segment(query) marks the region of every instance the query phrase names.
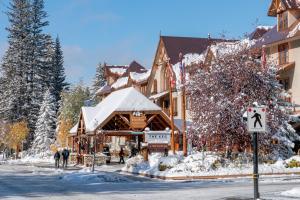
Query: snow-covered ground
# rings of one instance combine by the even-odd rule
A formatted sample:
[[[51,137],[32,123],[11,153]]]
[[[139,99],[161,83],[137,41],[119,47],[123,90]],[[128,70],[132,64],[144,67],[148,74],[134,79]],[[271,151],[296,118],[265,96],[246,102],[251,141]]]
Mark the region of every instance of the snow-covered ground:
[[[145,162],[142,156],[138,156],[130,159],[127,161],[125,166],[122,170],[126,172],[130,172],[151,175],[169,177],[184,177],[207,176],[240,175],[248,175],[252,174],[253,170],[253,166],[251,161],[247,160],[247,157],[238,159],[240,161],[230,162],[227,160],[222,158],[216,154],[212,152],[199,152],[191,155],[185,158],[179,154],[180,155],[172,155],[164,158],[161,154],[153,154],[149,156],[149,162]],[[300,167],[290,168],[285,167],[291,160],[295,160],[300,162],[300,156],[294,156],[287,160],[279,160],[275,163],[271,164],[259,164],[259,173],[263,174],[278,173],[291,173],[300,172]]]
[[[162,200],[169,199],[175,200],[190,199],[203,199],[207,200],[228,199],[250,199],[253,195],[253,186],[252,179],[248,178],[187,181],[164,181],[133,176],[130,176],[118,173],[118,169],[120,169],[120,165],[104,165],[96,168],[96,172],[92,173],[89,168],[70,168],[66,170],[54,169],[52,164],[38,163],[39,164],[12,163],[0,164],[0,199],[29,200],[41,199],[62,200],[68,199],[77,200],[94,200],[98,199],[107,200],[115,199],[134,200],[147,200],[158,199]],[[293,188],[297,188],[300,182],[300,176],[294,176],[276,177],[262,178],[260,184],[260,192],[262,199],[274,200],[277,199],[295,199],[297,198],[285,196],[285,192]],[[295,194],[296,189],[294,189],[291,193]]]
[[[300,187],[295,187],[297,188],[293,188],[293,189],[282,192],[281,195],[284,196],[289,197],[300,198]]]

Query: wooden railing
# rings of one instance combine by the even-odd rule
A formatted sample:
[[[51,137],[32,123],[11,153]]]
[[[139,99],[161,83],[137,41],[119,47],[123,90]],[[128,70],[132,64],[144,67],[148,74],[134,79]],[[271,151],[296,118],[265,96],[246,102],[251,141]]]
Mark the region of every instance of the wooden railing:
[[[279,55],[279,65],[287,64],[289,61],[289,56],[288,51],[282,51],[278,53]]]

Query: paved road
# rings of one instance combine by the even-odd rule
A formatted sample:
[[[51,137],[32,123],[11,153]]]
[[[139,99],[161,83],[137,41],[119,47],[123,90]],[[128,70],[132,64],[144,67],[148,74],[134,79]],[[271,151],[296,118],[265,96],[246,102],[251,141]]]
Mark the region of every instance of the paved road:
[[[83,179],[74,178],[73,173],[76,173],[76,168],[66,171],[56,170],[45,164],[36,166],[28,165],[15,165],[0,165],[0,199],[39,199],[62,200],[66,199],[79,200],[94,200],[98,199],[105,200],[142,200],[151,200],[155,199],[162,200],[166,199],[171,200],[193,199],[202,200],[242,200],[251,199],[252,195],[252,182],[245,179],[236,180],[196,181],[181,182],[175,181],[164,181],[138,177],[122,175],[112,170],[105,170],[105,172],[97,172],[95,177],[88,176]],[[289,190],[294,187],[298,187],[300,182],[295,179],[300,177],[286,178],[279,178],[266,179],[262,181],[260,189],[263,199],[288,199],[279,196],[281,191]]]

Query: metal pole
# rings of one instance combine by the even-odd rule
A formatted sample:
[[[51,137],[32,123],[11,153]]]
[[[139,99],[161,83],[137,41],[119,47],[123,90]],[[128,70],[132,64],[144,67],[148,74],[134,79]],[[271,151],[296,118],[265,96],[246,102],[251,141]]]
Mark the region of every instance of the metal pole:
[[[253,135],[253,165],[254,163],[253,169],[253,173],[254,189],[254,198],[255,200],[259,199],[259,188],[258,181],[259,177],[258,170],[258,145],[257,132],[254,132]]]

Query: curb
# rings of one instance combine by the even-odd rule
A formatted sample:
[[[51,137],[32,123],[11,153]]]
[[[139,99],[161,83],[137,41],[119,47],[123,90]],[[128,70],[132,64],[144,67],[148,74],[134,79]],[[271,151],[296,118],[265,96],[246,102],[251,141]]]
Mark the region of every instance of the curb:
[[[177,176],[171,177],[161,176],[143,173],[129,172],[123,171],[121,172],[133,175],[137,175],[145,177],[158,179],[165,180],[199,180],[204,179],[209,180],[216,179],[235,178],[240,178],[244,177],[251,178],[253,177],[253,174],[243,174],[225,175],[207,176]],[[285,175],[300,175],[300,172],[289,172],[285,173],[263,173],[258,175],[261,176],[269,176],[280,175],[278,176]]]

